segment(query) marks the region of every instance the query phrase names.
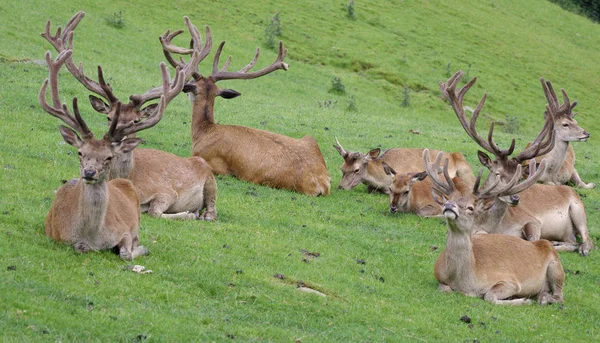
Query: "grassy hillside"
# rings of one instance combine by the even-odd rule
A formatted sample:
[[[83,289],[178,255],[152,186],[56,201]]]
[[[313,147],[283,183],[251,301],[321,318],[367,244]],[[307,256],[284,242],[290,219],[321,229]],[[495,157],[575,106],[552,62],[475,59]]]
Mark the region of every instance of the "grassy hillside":
[[[508,113],[518,133],[504,133],[499,127],[496,140],[506,146],[514,136],[521,148],[541,129],[545,101],[539,81],[541,75],[579,101],[577,121],[592,134],[588,143],[574,143],[578,169],[584,181],[598,183],[599,96],[600,27],[547,1],[355,1],[355,18],[349,18],[345,1],[114,1],[34,1],[1,3],[0,12],[4,29],[0,37],[0,189],[0,332],[3,341],[295,341],[299,342],[436,341],[595,341],[599,339],[600,252],[595,250],[586,259],[571,253],[560,253],[567,275],[564,306],[498,307],[475,298],[438,293],[432,267],[446,241],[444,221],[408,215],[388,215],[388,197],[368,193],[362,185],[351,191],[338,191],[340,156],[331,146],[336,135],[346,149],[364,151],[374,147],[426,147],[463,152],[477,170],[476,146],[463,131],[449,106],[441,100],[437,84],[459,69],[480,79],[464,101],[474,107],[486,90],[490,93],[479,126],[483,133],[492,121],[504,122]],[[40,109],[36,98],[48,70],[40,61],[51,46],[39,35],[50,18],[54,30],[81,9],[88,13],[76,30],[74,59],[83,63],[90,76],[100,64],[119,98],[144,92],[161,81],[158,66],[163,57],[157,37],[167,29],[184,28],[183,16],[187,14],[198,27],[210,25],[214,42],[227,41],[223,54],[233,56],[231,71],[248,64],[258,45],[262,50],[259,67],[272,63],[276,53],[264,47],[264,30],[278,11],[290,68],[255,80],[221,82],[219,86],[235,89],[244,95],[233,100],[217,99],[215,114],[220,123],[245,125],[297,137],[310,134],[318,140],[332,178],[332,195],[315,198],[245,183],[229,177],[219,177],[218,222],[168,222],[142,216],[141,241],[152,253],[134,262],[154,271],[144,276],[127,271],[125,263],[110,252],[78,254],[71,247],[54,242],[44,235],[44,220],[60,182],[79,173],[75,149],[63,142],[57,130],[59,122]],[[190,155],[190,104],[183,95],[172,101],[161,123],[142,134],[146,145],[184,156]],[[106,131],[106,119],[93,111],[85,100],[88,94],[66,71],[60,79],[63,102],[77,95],[83,115],[97,136]],[[585,202],[592,239],[600,241],[600,197],[595,190],[578,190]],[[345,87],[345,96],[328,92],[337,76]],[[325,298],[297,290],[302,283],[328,294]],[[212,64],[212,53],[199,69],[208,73]],[[122,28],[109,25],[120,18]],[[471,317],[470,325],[460,320],[463,316]]]

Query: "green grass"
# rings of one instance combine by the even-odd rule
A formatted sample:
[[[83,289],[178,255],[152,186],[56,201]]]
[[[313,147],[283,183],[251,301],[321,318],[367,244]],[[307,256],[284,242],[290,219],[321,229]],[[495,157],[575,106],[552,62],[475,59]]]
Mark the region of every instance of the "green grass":
[[[363,185],[350,192],[338,190],[340,157],[332,146],[335,134],[346,149],[364,151],[376,147],[425,147],[461,151],[477,169],[476,146],[462,130],[450,108],[440,98],[437,81],[447,79],[447,64],[480,78],[465,100],[473,108],[485,90],[490,91],[479,129],[484,132],[491,121],[517,115],[519,122],[518,146],[523,147],[541,128],[545,101],[538,79],[543,76],[578,100],[579,123],[593,134],[589,142],[575,144],[578,170],[585,182],[598,182],[596,135],[600,128],[599,106],[600,27],[547,1],[355,1],[355,19],[347,18],[347,1],[261,1],[234,3],[222,1],[110,1],[25,1],[0,4],[3,32],[0,38],[0,196],[0,336],[3,341],[299,341],[303,342],[430,341],[596,341],[600,339],[600,252],[594,250],[587,259],[571,253],[560,253],[567,275],[564,306],[501,307],[458,294],[439,294],[432,266],[445,242],[445,227],[440,219],[422,219],[412,215],[388,215],[388,198],[368,193]],[[77,176],[78,164],[74,149],[63,142],[57,130],[59,122],[40,109],[36,96],[48,70],[37,62],[51,46],[40,35],[48,18],[55,29],[82,8],[87,14],[76,30],[74,58],[91,74],[100,63],[118,98],[145,91],[160,81],[158,65],[163,58],[157,38],[167,29],[184,28],[183,15],[188,15],[197,26],[210,25],[215,43],[227,39],[224,54],[233,56],[231,71],[246,65],[258,45],[262,48],[258,68],[274,61],[276,53],[264,48],[264,29],[278,10],[290,68],[252,81],[230,81],[219,84],[244,94],[233,100],[217,99],[215,113],[219,123],[240,124],[298,137],[309,134],[318,140],[332,178],[332,196],[315,198],[245,183],[229,177],[219,177],[218,222],[168,222],[142,216],[141,240],[152,253],[135,261],[154,271],[144,276],[124,270],[126,263],[110,252],[78,254],[71,247],[51,241],[44,234],[44,219],[61,180]],[[190,155],[190,104],[183,95],[173,101],[158,126],[141,134],[147,145],[183,156]],[[63,102],[77,95],[84,116],[97,136],[105,130],[106,121],[86,104],[87,92],[67,73],[60,74]],[[584,196],[592,238],[600,241],[600,197],[597,190],[577,190]],[[324,298],[295,289],[301,281],[329,295]],[[343,79],[346,95],[329,93],[333,77]],[[113,13],[121,13],[126,25],[118,29],[105,22]],[[497,129],[497,141],[506,146],[512,136]],[[406,83],[410,89],[410,108],[401,106]],[[201,72],[210,70],[212,54],[201,64]],[[466,314],[472,319],[471,327],[459,319]],[[307,257],[302,250],[321,253],[319,257]],[[318,106],[327,100],[338,101],[331,107]],[[356,111],[346,110],[353,95]]]

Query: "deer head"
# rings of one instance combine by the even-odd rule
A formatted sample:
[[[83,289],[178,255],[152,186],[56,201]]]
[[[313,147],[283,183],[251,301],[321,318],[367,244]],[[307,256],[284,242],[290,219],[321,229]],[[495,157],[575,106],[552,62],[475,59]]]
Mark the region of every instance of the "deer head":
[[[336,143],[334,147],[342,157],[344,159],[344,163],[342,164],[341,169],[343,175],[338,188],[348,190],[352,189],[362,182],[365,178],[368,171],[369,163],[376,160],[382,151],[378,148],[370,150],[366,155],[359,152],[348,152],[343,148],[336,137],[335,139]],[[388,176],[393,177],[393,175],[388,174]]]
[[[555,133],[553,121],[555,112],[547,107],[547,114],[545,124],[533,143],[517,155],[511,158],[515,148],[515,139],[513,139],[509,148],[505,150],[499,148],[493,139],[494,122],[491,124],[488,135],[487,140],[483,139],[478,133],[476,129],[476,121],[485,103],[487,92],[484,95],[474,111],[470,120],[467,120],[463,106],[463,99],[465,95],[478,79],[474,78],[458,91],[456,87],[463,75],[463,71],[457,71],[446,83],[440,82],[440,89],[445,98],[448,99],[453,109],[465,131],[478,145],[488,152],[494,155],[493,161],[484,151],[478,151],[478,155],[480,162],[490,170],[490,175],[486,180],[494,180],[497,176],[504,182],[508,182],[517,171],[521,173],[520,165],[524,161],[546,154],[554,148],[555,138]]]
[[[88,184],[96,184],[104,182],[110,173],[111,160],[117,153],[128,152],[132,150],[140,143],[141,139],[135,138],[129,138],[123,139],[124,135],[116,126],[120,112],[120,102],[116,103],[115,120],[102,139],[96,139],[81,116],[78,106],[77,98],[73,98],[73,113],[70,112],[66,105],[61,102],[58,90],[58,74],[61,67],[65,62],[71,59],[72,51],[68,49],[58,54],[56,61],[52,60],[50,52],[46,52],[46,60],[49,70],[49,77],[44,82],[40,91],[38,99],[40,104],[45,111],[63,121],[67,126],[60,126],[59,130],[67,143],[77,148],[80,161],[80,177]],[[46,102],[48,84],[50,83],[52,106]],[[163,110],[165,105],[163,96],[158,109]]]
[[[564,142],[581,141],[585,142],[589,138],[590,134],[580,127],[574,118],[577,113],[573,113],[573,110],[577,104],[577,101],[571,102],[565,90],[561,89],[563,96],[563,104],[560,104],[550,81],[547,81],[542,78],[540,78],[544,94],[548,102],[546,110],[544,114],[546,118],[550,117],[553,118],[556,141]]]

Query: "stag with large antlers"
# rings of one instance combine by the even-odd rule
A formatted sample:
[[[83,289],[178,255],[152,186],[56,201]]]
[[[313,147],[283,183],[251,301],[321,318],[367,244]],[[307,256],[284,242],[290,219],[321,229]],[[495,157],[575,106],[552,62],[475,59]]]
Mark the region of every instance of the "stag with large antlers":
[[[216,124],[214,117],[214,103],[216,96],[228,99],[237,97],[241,94],[231,89],[221,89],[216,83],[223,80],[244,79],[254,79],[278,70],[288,70],[288,65],[283,61],[287,53],[280,41],[277,59],[270,65],[258,71],[250,72],[258,60],[259,54],[258,48],[254,58],[249,64],[236,72],[227,71],[231,56],[219,70],[219,61],[225,41],[220,44],[215,54],[211,75],[203,76],[198,70],[198,65],[209,53],[212,47],[212,37],[207,25],[206,30],[206,43],[202,45],[199,32],[186,16],[185,20],[192,37],[192,45],[190,49],[181,48],[172,43],[173,38],[180,34],[181,30],[173,32],[167,31],[160,39],[165,56],[173,66],[182,68],[184,61],[173,59],[172,54],[192,55],[185,73],[185,78],[193,77],[193,82],[187,83],[182,90],[190,96],[193,105],[192,126],[193,155],[204,157],[215,174],[229,174],[247,181],[272,187],[286,189],[313,196],[329,194],[330,181],[323,156],[315,139],[309,136],[297,139],[266,131],[240,126]]]
[[[537,184],[533,183],[543,177],[550,162],[541,163],[546,167],[535,171],[535,157],[548,153],[553,147],[555,139],[555,131],[553,125],[554,110],[548,106],[545,125],[533,143],[515,157],[510,157],[515,148],[515,139],[508,150],[501,150],[493,140],[493,123],[490,128],[487,141],[479,136],[475,128],[477,118],[483,108],[486,98],[485,94],[468,122],[463,109],[463,98],[477,79],[472,80],[459,90],[455,89],[463,74],[460,70],[445,83],[440,83],[442,93],[450,102],[458,118],[468,135],[483,148],[495,156],[493,160],[482,151],[478,152],[480,162],[490,170],[490,182],[497,181],[501,184],[507,183],[517,175],[521,175],[521,163],[530,159],[530,177],[518,186],[523,189],[518,198],[498,198],[494,207],[480,215],[477,219],[478,228],[489,233],[500,233],[522,237],[528,240],[547,239],[553,241],[558,250],[579,251],[583,256],[588,255],[593,246],[589,233],[584,205],[579,195],[571,187]],[[580,238],[582,244],[577,244],[576,235]],[[508,206],[518,203],[517,207]]]
[[[86,252],[92,250],[104,250],[118,247],[121,259],[132,260],[138,256],[148,254],[148,249],[139,244],[140,206],[139,199],[131,182],[125,179],[115,179],[108,182],[111,160],[119,151],[131,151],[139,144],[139,140],[134,138],[122,139],[116,129],[116,120],[101,140],[96,139],[80,115],[77,103],[77,98],[73,98],[73,113],[61,102],[58,90],[58,74],[62,65],[71,58],[72,51],[68,49],[59,54],[55,62],[51,59],[50,52],[46,52],[46,59],[49,69],[49,78],[45,80],[39,94],[39,103],[46,112],[60,119],[70,127],[60,126],[60,131],[65,141],[78,149],[80,164],[80,179],[68,182],[59,189],[45,221],[45,229],[46,235],[56,240],[71,243],[77,251]],[[46,102],[48,84],[50,87],[52,106]],[[116,103],[115,118],[120,115],[120,103]],[[158,109],[164,109],[165,100],[162,96]]]
[[[112,161],[110,178],[127,178],[132,181],[140,199],[142,211],[147,212],[152,216],[173,219],[196,219],[213,220],[217,218],[215,202],[217,186],[215,178],[206,162],[200,157],[183,158],[161,150],[141,149],[117,152]],[[161,62],[162,85],[154,88],[143,94],[131,95],[129,103],[120,106],[120,115],[115,117],[116,107],[121,101],[115,96],[111,87],[104,79],[102,68],[98,66],[98,82],[84,75],[82,63],[78,68],[71,57],[66,59],[65,64],[70,73],[90,91],[103,98],[108,102],[90,94],[90,102],[96,111],[106,115],[110,126],[116,124],[115,134],[117,139],[135,138],[137,132],[154,126],[159,122],[168,103],[178,95],[183,87],[186,75],[190,73],[191,66],[200,56],[194,53],[189,63],[180,65],[177,69],[174,78],[170,79],[166,65]],[[82,11],[74,15],[66,25],[63,31],[60,26],[54,36],[50,32],[50,21],[47,22],[45,32],[41,34],[59,52],[73,48],[74,30],[86,13]],[[165,96],[165,106],[157,108],[158,104],[151,104],[142,109],[143,105],[162,96]],[[202,209],[207,209],[201,214]]]
[[[364,183],[367,187],[369,192],[377,191],[390,194],[390,189],[394,181],[394,174],[402,174],[422,172],[421,156],[424,150],[423,148],[394,148],[387,150],[382,154],[379,148],[373,149],[366,153],[348,151],[343,148],[336,137],[334,147],[345,161],[341,164],[342,177],[338,189],[351,190],[359,184]],[[472,184],[474,178],[472,170],[462,153],[456,152],[448,153],[444,152],[444,157],[449,159],[449,168],[451,176],[460,176],[468,183]],[[433,150],[436,154],[439,150]]]
[[[434,274],[439,283],[439,290],[446,292],[457,291],[469,296],[481,297],[485,300],[495,304],[512,305],[530,304],[535,297],[540,304],[545,304],[564,301],[562,291],[564,285],[565,275],[560,259],[550,242],[546,240],[531,242],[507,235],[488,234],[482,235],[471,235],[476,228],[475,219],[478,214],[489,209],[494,202],[494,198],[513,194],[512,188],[518,180],[517,174],[507,185],[500,186],[498,178],[493,182],[485,182],[486,186],[480,190],[481,171],[476,179],[472,193],[465,195],[456,191],[456,187],[448,174],[447,161],[444,166],[444,181],[438,174],[442,156],[438,154],[435,163],[431,163],[429,152],[425,151],[422,156],[426,170],[434,185],[434,196],[443,207],[443,214],[447,222],[448,233],[446,247],[435,263]]]
[[[560,104],[550,81],[547,81],[542,78],[540,79],[547,102],[548,109],[545,113],[546,118],[551,112],[556,138],[556,142],[554,148],[546,154],[536,158],[538,161],[545,157],[548,161],[548,168],[545,176],[540,179],[542,183],[558,185],[567,184],[570,180],[576,187],[589,188],[595,188],[595,183],[584,183],[575,168],[575,154],[570,142],[585,142],[589,138],[590,134],[578,125],[577,121],[573,117],[577,114],[572,112],[578,101],[571,102],[565,90],[561,89],[563,97],[563,104]]]

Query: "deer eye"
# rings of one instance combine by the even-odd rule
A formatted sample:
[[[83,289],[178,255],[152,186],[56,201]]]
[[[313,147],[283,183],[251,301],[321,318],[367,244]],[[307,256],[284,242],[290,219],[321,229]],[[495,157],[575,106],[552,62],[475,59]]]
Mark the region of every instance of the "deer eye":
[[[563,123],[562,125],[563,127],[567,127],[570,125],[567,123]]]
[[[467,210],[469,211],[473,211],[474,209],[474,207],[472,206],[467,206]]]
[[[78,156],[81,157],[83,156],[82,152],[78,151]]]
[[[357,174],[360,172],[360,168],[358,168],[354,170],[354,173]]]

